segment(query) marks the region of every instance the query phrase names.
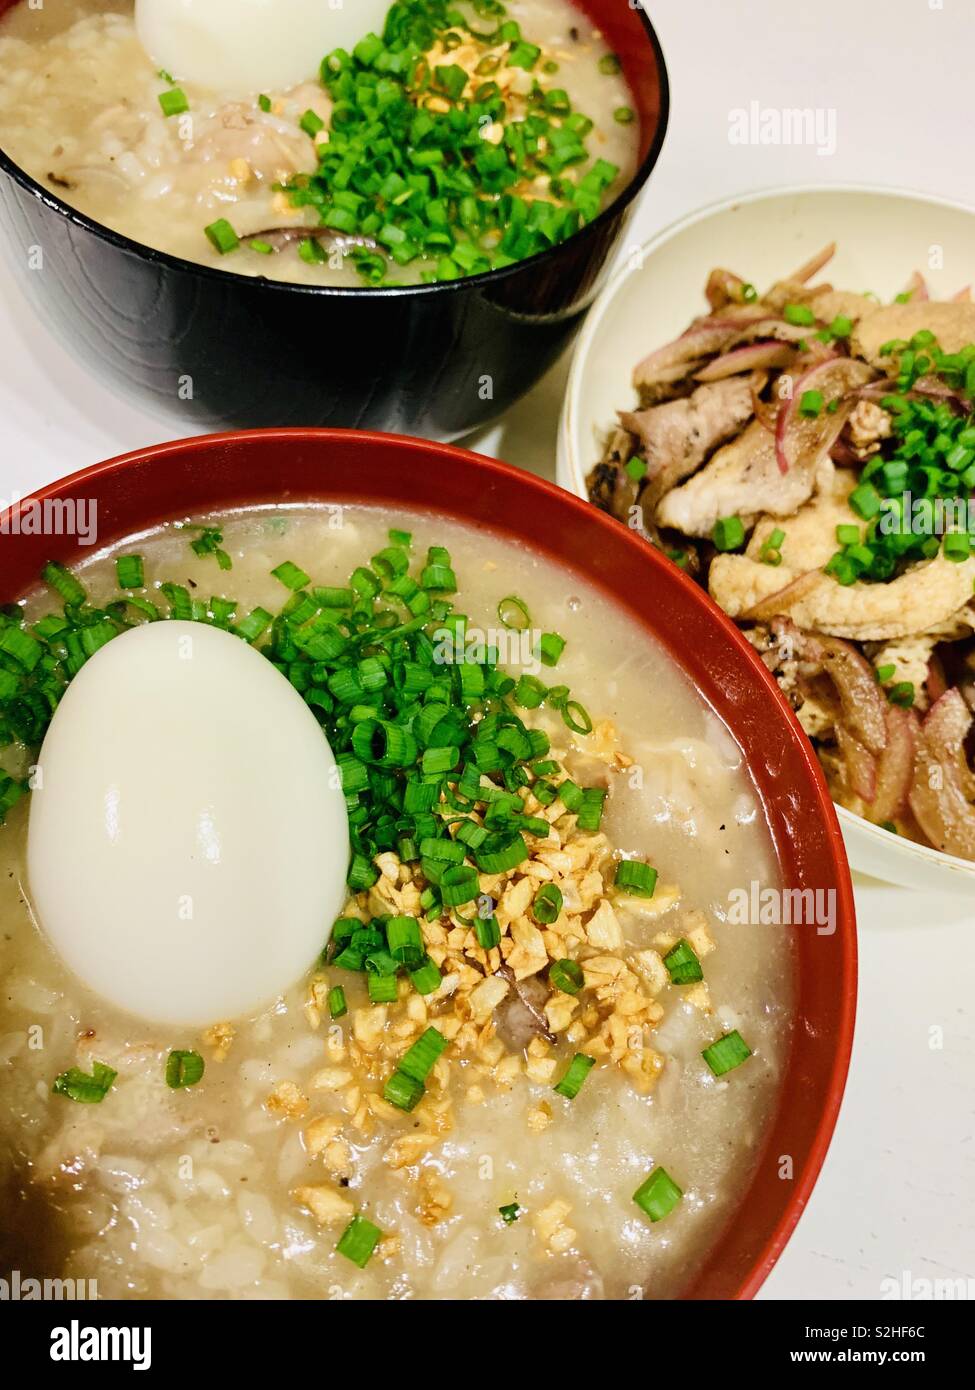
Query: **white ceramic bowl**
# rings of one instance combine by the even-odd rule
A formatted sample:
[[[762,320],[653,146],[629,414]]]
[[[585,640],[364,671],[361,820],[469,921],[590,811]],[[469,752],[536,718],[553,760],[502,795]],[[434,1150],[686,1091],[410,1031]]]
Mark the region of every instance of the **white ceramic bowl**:
[[[925,274],[934,297],[947,297],[975,280],[975,208],[894,190],[837,187],[754,193],[703,208],[667,228],[643,247],[635,248],[595,304],[575,350],[560,430],[557,477],[562,486],[585,498],[585,476],[600,456],[603,442],[618,409],[627,408],[636,398],[630,383],[633,366],[645,354],[680,334],[695,313],[707,312],[704,287],[709,270],[720,264],[763,286],[795,268],[832,240],[838,243],[837,255],[822,275],[840,288],[872,291],[887,299],[903,289],[915,268]],[[837,808],[850,860],[855,869],[896,884],[935,891],[967,893],[975,892],[975,865],[896,837],[842,808]]]

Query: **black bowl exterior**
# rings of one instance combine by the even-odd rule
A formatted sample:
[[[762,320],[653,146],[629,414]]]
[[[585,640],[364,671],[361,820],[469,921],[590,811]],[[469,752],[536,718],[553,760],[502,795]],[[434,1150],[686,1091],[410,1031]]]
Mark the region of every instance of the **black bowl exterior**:
[[[205,427],[324,426],[379,429],[449,441],[492,420],[534,385],[564,350],[594,298],[638,194],[656,163],[666,130],[669,103],[666,69],[658,41],[644,13],[623,11],[621,53],[636,96],[643,129],[643,159],[631,186],[600,217],[560,247],[501,271],[444,284],[386,291],[286,285],[205,268],[140,246],[74,211],[0,152],[0,214],[24,289],[68,347],[109,384]]]
[[[289,293],[276,283],[239,276],[208,276],[135,251],[83,228],[10,176],[0,181],[2,220],[12,236],[25,289],[68,346],[103,378],[205,426],[331,426],[380,429],[448,440],[489,421],[529,389],[558,357],[596,294],[604,266],[628,216],[625,211],[587,229],[551,254],[497,276],[451,282],[432,293]]]

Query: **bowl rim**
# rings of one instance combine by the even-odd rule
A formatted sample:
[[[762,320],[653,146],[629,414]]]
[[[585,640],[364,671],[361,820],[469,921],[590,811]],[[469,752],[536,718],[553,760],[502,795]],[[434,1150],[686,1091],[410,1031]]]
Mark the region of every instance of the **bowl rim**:
[[[639,275],[648,258],[695,225],[741,206],[818,194],[880,197],[924,203],[975,217],[975,205],[962,200],[891,185],[838,182],[760,188],[710,202],[675,219],[634,250],[641,264],[619,266],[601,291],[586,320],[574,348],[559,428],[559,449],[565,461],[569,487],[575,496],[585,497],[584,470],[576,450],[580,424],[578,414],[582,378],[603,316],[629,279]],[[848,824],[875,840],[877,847],[904,858],[914,858],[928,866],[951,873],[954,878],[975,879],[975,863],[899,836],[895,836],[839,804],[834,804],[841,825]]]
[[[507,266],[472,276],[429,284],[378,287],[333,285],[313,285],[249,276],[188,260],[142,244],[112,229],[72,207],[30,175],[0,147],[0,174],[6,174],[17,186],[62,220],[157,269],[189,275],[219,287],[239,286],[242,281],[258,293],[281,293],[330,299],[398,299],[411,296],[445,296],[468,288],[487,289],[503,283],[528,265],[538,270],[555,263],[561,252],[580,237],[602,233],[629,208],[643,190],[657,164],[667,134],[671,104],[669,75],[660,39],[642,2],[634,4],[654,57],[660,101],[656,125],[647,152],[628,183],[606,208],[562,243]]]
[[[753,1298],[778,1260],[810,1199],[832,1140],[848,1078],[854,1034],[858,983],[856,918],[852,882],[839,823],[818,758],[772,676],[735,624],[679,568],[666,566],[668,580],[683,590],[688,602],[706,608],[709,619],[723,631],[768,697],[783,714],[827,833],[828,865],[837,888],[838,1018],[823,1082],[823,1102],[807,1145],[806,1161],[760,1250],[747,1269],[731,1277],[736,1301]],[[617,543],[620,531],[641,564],[665,566],[667,561],[613,520],[564,488],[513,466],[454,445],[377,432],[316,428],[278,428],[262,430],[239,430],[170,441],[132,451],[86,467],[46,485],[16,503],[16,508],[99,482],[141,464],[151,464],[177,454],[200,454],[241,445],[256,437],[287,444],[330,442],[338,447],[353,437],[369,447],[388,448],[391,443],[420,455],[437,456],[445,466],[457,461],[482,470],[487,485],[493,478],[506,485],[515,484],[538,499],[544,496],[589,527],[604,530],[608,544]],[[738,1207],[716,1232],[711,1250],[721,1247]],[[690,1282],[681,1297],[701,1297],[695,1293],[701,1271]],[[784,1094],[781,1090],[768,1125],[775,1124]],[[0,514],[0,525],[9,522],[14,506]],[[770,798],[756,787],[763,805]],[[368,497],[369,483],[364,480],[363,495]],[[298,489],[308,496],[313,489]]]

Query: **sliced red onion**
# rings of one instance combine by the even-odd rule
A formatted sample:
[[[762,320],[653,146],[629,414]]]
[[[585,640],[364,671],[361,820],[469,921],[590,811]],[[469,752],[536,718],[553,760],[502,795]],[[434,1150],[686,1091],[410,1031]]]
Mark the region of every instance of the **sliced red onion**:
[[[853,793],[866,803],[873,803],[877,795],[878,783],[878,767],[877,760],[864,745],[840,724],[836,730],[838,744],[842,757],[848,784]]]
[[[836,242],[831,242],[795,272],[792,276],[788,277],[791,282],[806,283],[834,257],[836,250]]]
[[[706,296],[713,311],[720,310],[730,303],[741,303],[745,284],[741,277],[723,268],[716,268],[711,271],[706,288]]]
[[[872,666],[851,644],[835,637],[817,636],[811,640],[820,649],[824,672],[832,679],[840,698],[845,725],[872,754],[882,753],[887,741],[887,716],[888,703],[879,686]]]
[[[903,293],[909,294],[914,302],[927,302],[931,297],[925,280],[919,271],[914,271]]]
[[[832,353],[829,357],[817,363],[794,381],[791,398],[779,409],[776,426],[775,447],[777,461],[780,472],[784,475],[788,473],[790,462],[786,448],[786,437],[790,426],[795,420],[799,402],[805,391],[813,388],[810,384],[829,369],[830,364],[838,358],[838,354]]]
[[[972,716],[959,690],[951,688],[937,700],[922,723],[916,751],[909,804],[922,830],[935,848],[968,860],[975,859],[975,808],[971,804],[973,776],[964,752],[964,742],[972,721]]]
[[[822,570],[812,569],[802,573],[780,589],[760,600],[740,616],[743,621],[766,622],[778,617],[788,615],[790,608],[807,595],[822,579]]]
[[[793,360],[794,352],[787,344],[773,340],[765,340],[735,348],[713,359],[707,366],[696,373],[696,379],[702,382],[716,381],[734,375],[758,369],[784,366]]]
[[[916,717],[913,712],[889,704],[886,713],[887,735],[886,745],[877,762],[877,776],[875,796],[871,798],[870,815],[879,824],[894,820],[905,808],[912,784],[915,752],[918,735]]]

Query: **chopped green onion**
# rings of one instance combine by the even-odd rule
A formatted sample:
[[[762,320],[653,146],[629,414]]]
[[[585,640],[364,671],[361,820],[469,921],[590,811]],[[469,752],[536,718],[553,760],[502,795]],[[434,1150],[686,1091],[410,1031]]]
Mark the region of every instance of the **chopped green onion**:
[[[531,625],[531,619],[529,611],[523,600],[514,595],[510,595],[500,601],[497,608],[497,613],[499,620],[505,627],[520,631],[527,630]]]
[[[328,990],[327,1001],[330,1017],[335,1021],[348,1013],[348,1007],[344,988],[339,985]]]
[[[200,1054],[194,1051],[184,1051],[174,1050],[169,1053],[165,1070],[165,1082],[172,1090],[190,1087],[196,1084],[202,1079],[205,1068],[204,1060]]]
[[[715,546],[719,551],[726,552],[736,550],[743,544],[745,537],[745,531],[744,526],[740,518],[736,516],[721,517],[715,522],[712,532],[712,539]]]
[[[664,957],[664,964],[670,974],[671,982],[675,985],[684,985],[701,981],[703,977],[703,971],[697,954],[686,939],[681,939]]]
[[[336,1246],[336,1251],[361,1269],[367,1265],[382,1237],[381,1230],[361,1215],[356,1214],[346,1228]]]
[[[506,1225],[510,1225],[517,1221],[522,1211],[522,1209],[516,1200],[515,1202],[499,1207],[499,1214]]]
[[[424,1084],[426,1079],[447,1046],[447,1040],[435,1027],[428,1027],[420,1038],[408,1050],[400,1061],[398,1070]]]
[[[72,1068],[56,1077],[51,1093],[64,1096],[76,1102],[89,1104],[101,1102],[111,1088],[117,1076],[117,1072],[103,1063],[95,1061],[92,1067],[92,1074],[88,1075],[78,1068]]]
[[[187,112],[189,108],[189,103],[184,91],[178,87],[174,87],[169,90],[159,94],[158,100],[164,116],[167,118]]]
[[[682,1189],[676,1184],[663,1167],[656,1166],[634,1194],[633,1199],[651,1222],[658,1222],[668,1215],[679,1203],[683,1195]]]
[[[701,1055],[715,1076],[721,1076],[740,1065],[753,1054],[737,1030],[732,1030],[704,1049]]]
[[[556,666],[564,650],[566,643],[564,638],[555,633],[542,633],[539,642],[539,655],[543,664],[550,667]]]
[[[271,571],[272,576],[276,578],[283,584],[293,591],[302,590],[310,583],[310,576],[289,560],[279,565]]]
[[[210,224],[204,229],[206,235],[219,254],[226,254],[238,248],[240,244],[239,237],[227,219],[221,218]]]
[[[390,954],[399,962],[409,967],[415,968],[419,966],[424,956],[424,948],[419,925],[415,918],[407,916],[394,916],[387,923],[386,929]]]
[[[325,128],[325,123],[319,115],[312,109],[307,109],[298,122],[300,129],[313,139],[319,132]]]
[[[584,985],[584,973],[582,967],[575,961],[566,958],[555,961],[549,970],[549,980],[555,988],[566,994],[575,995],[579,993]]]
[[[582,800],[577,815],[577,824],[580,829],[592,832],[598,831],[601,825],[604,803],[607,794],[604,789],[596,788],[588,788],[583,791]]]
[[[139,589],[145,586],[143,560],[141,555],[134,555],[117,556],[116,563],[117,584],[120,589]]]
[[[658,876],[656,869],[639,860],[621,860],[617,866],[615,881],[615,887],[628,894],[648,898],[653,896]]]
[[[490,950],[499,946],[501,937],[500,928],[496,915],[485,918],[478,918],[475,923],[475,933],[479,945],[485,950]]]
[[[375,1004],[394,1003],[398,997],[398,982],[396,974],[382,974],[369,972],[367,982],[368,993],[371,1002]]]
[[[542,925],[550,925],[556,922],[562,910],[563,904],[563,895],[556,884],[548,882],[540,888],[534,900],[532,911],[537,922]]]
[[[431,959],[426,959],[419,967],[410,971],[410,978],[414,988],[420,995],[427,995],[435,992],[440,988],[443,978],[439,967]]]
[[[576,1053],[568,1069],[562,1078],[553,1088],[558,1094],[569,1100],[574,1100],[578,1094],[582,1085],[595,1063],[595,1058],[581,1053]]]

